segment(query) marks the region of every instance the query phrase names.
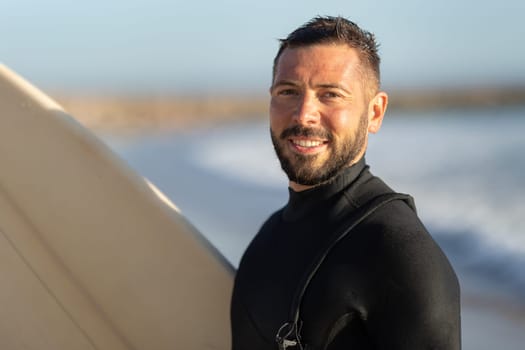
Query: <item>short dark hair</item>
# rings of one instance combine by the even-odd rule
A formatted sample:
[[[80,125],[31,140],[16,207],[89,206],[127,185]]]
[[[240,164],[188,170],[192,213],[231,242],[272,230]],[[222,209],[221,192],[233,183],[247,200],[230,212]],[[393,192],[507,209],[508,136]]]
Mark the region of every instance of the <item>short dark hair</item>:
[[[368,77],[368,82],[363,82],[376,93],[380,85],[380,58],[378,54],[378,46],[374,34],[362,29],[355,23],[345,18],[339,16],[335,17],[329,16],[319,16],[314,18],[288,35],[285,39],[280,39],[280,46],[273,63],[273,79],[275,77],[278,61],[285,49],[308,46],[319,44],[345,44],[357,50],[360,61],[364,72],[363,78]]]

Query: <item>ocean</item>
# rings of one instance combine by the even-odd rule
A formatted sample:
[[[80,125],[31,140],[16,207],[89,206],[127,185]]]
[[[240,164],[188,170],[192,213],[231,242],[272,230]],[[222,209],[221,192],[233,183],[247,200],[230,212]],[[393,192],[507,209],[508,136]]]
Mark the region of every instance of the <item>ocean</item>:
[[[525,106],[519,107],[442,110],[419,112],[393,112],[387,115],[379,133],[371,136],[366,158],[372,172],[380,177],[398,192],[408,193],[414,196],[420,217],[436,240],[443,248],[462,280],[474,292],[480,285],[485,292],[509,296],[525,303]],[[236,266],[244,249],[268,215],[285,204],[288,196],[287,179],[281,171],[270,142],[267,122],[263,119],[257,122],[250,121],[183,131],[144,134],[131,137],[105,136],[104,140],[134,168],[158,186],[181,210],[184,215]]]

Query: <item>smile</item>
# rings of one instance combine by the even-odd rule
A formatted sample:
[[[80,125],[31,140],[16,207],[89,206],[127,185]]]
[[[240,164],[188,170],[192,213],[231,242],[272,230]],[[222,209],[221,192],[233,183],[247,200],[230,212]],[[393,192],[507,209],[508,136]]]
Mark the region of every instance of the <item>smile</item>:
[[[289,139],[292,149],[296,152],[303,154],[310,154],[319,152],[323,150],[328,143],[329,142],[321,140],[301,139]]]
[[[324,143],[321,141],[303,140],[292,140],[292,142],[293,144],[298,146],[310,148],[319,146]]]

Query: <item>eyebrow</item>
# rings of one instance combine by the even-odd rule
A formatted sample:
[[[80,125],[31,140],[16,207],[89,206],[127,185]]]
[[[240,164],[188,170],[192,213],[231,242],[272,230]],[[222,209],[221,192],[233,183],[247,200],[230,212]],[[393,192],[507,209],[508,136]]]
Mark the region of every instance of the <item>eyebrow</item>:
[[[335,83],[327,83],[323,84],[319,84],[314,87],[323,88],[333,88],[341,90],[350,95],[352,95],[351,91],[339,84]]]
[[[316,88],[325,88],[339,89],[343,91],[348,95],[352,95],[352,92],[346,88],[339,84],[335,83],[322,83],[314,86]],[[278,81],[272,85],[272,89],[277,87],[284,86],[298,87],[301,85],[296,82],[289,80],[280,80]]]
[[[288,80],[282,80],[275,82],[272,86],[272,88],[280,86],[291,86],[295,87],[299,86],[299,84],[295,82]]]

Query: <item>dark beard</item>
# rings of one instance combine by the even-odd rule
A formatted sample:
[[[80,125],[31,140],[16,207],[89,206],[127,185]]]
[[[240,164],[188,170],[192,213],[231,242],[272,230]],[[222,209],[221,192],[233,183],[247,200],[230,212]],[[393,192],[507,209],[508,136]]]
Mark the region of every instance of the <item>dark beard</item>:
[[[358,128],[353,138],[342,140],[342,144],[337,145],[333,143],[333,135],[325,130],[309,128],[298,125],[285,129],[277,139],[276,135],[270,130],[273,145],[282,168],[290,180],[301,185],[312,186],[321,184],[330,180],[336,176],[354,161],[356,161],[366,142],[367,124],[366,114],[360,118]],[[315,168],[313,165],[319,155],[309,155],[293,154],[288,158],[284,153],[284,144],[290,136],[315,137],[328,140],[332,148],[332,153],[322,166],[321,168]]]

